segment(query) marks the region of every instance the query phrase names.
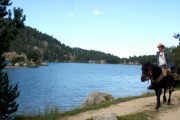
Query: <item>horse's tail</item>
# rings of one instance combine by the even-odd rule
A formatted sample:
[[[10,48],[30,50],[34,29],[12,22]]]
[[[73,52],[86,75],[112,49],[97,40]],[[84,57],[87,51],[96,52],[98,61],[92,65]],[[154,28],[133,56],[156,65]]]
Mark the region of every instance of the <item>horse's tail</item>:
[[[166,76],[167,84],[167,88],[172,91],[174,91],[174,89],[176,86],[174,79],[172,75],[168,75]]]
[[[180,86],[180,75],[176,73],[173,73],[171,74],[172,78],[170,79],[173,79],[174,85],[175,87]]]

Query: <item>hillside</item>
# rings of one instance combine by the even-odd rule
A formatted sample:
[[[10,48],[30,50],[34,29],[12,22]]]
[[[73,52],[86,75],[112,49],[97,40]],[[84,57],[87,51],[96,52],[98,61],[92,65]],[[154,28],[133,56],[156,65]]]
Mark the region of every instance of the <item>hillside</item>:
[[[18,54],[19,55],[23,55],[27,56],[27,58],[31,59],[32,55],[36,56],[37,59],[41,59],[43,61],[64,62],[82,62],[101,63],[120,63],[120,58],[116,56],[109,54],[104,53],[99,51],[91,50],[87,50],[79,48],[73,48],[66,45],[60,42],[60,41],[53,37],[43,33],[33,28],[29,27],[25,27],[25,28],[19,30],[19,32],[16,39],[11,43],[11,46],[9,52],[11,53],[13,52]]]

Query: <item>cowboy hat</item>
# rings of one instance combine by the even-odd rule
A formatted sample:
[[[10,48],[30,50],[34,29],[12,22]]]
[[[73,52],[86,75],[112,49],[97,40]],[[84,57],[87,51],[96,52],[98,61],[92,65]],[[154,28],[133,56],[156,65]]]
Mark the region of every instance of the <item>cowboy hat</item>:
[[[161,47],[164,49],[166,47],[161,43],[160,42],[157,46],[158,48]]]

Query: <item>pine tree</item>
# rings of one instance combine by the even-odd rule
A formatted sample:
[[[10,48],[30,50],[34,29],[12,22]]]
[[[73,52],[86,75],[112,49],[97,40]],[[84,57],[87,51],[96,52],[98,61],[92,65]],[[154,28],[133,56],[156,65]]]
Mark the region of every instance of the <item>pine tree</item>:
[[[178,33],[176,34],[174,34],[173,38],[174,36],[174,38],[179,40],[179,47],[180,45],[180,34]]]
[[[15,86],[11,85],[9,81],[7,72],[4,71],[5,63],[5,59],[3,55],[4,52],[8,50],[13,39],[15,39],[16,36],[18,32],[18,29],[24,26],[23,21],[24,23],[25,18],[22,14],[23,11],[19,8],[14,8],[13,14],[14,12],[14,16],[12,19],[11,15],[11,11],[6,8],[12,4],[10,1],[11,0],[0,0],[0,120],[8,120],[12,119],[11,114],[12,116],[12,113],[16,112],[18,108],[18,104],[16,103],[16,99],[19,95],[18,87],[16,84]]]

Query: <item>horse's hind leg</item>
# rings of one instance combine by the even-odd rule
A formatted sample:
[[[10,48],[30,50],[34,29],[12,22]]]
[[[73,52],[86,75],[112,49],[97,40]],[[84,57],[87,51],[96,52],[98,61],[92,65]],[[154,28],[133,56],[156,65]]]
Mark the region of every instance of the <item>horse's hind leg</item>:
[[[163,102],[166,102],[167,101],[166,96],[166,89],[164,87],[164,93],[163,98]]]
[[[169,86],[169,96],[167,104],[170,105],[171,103],[171,95],[174,90],[174,79],[173,78],[169,78],[169,83],[170,81]]]

